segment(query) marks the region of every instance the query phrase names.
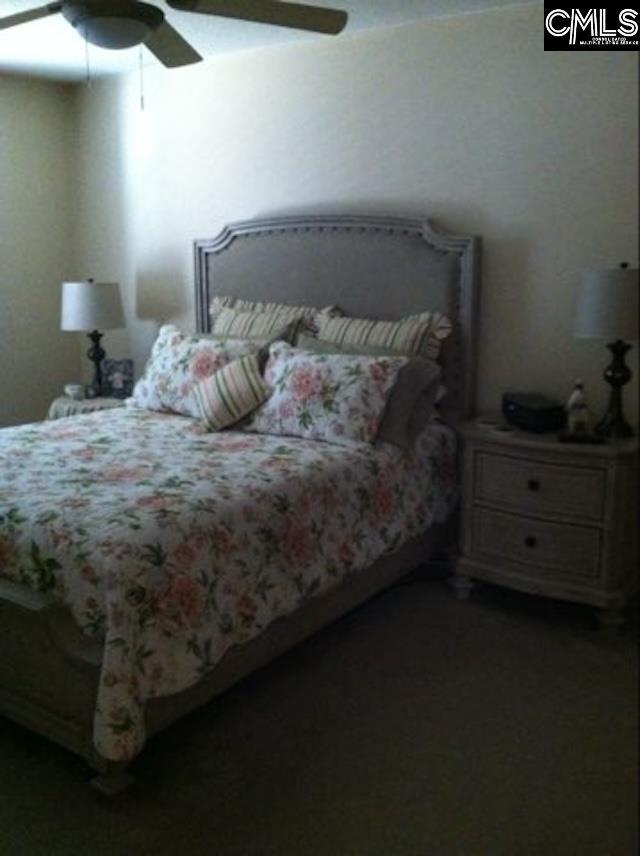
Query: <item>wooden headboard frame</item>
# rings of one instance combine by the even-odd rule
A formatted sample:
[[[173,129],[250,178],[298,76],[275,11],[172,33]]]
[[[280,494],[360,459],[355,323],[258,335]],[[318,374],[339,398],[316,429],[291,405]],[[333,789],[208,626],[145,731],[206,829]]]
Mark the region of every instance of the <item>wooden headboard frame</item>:
[[[453,424],[474,414],[478,300],[480,287],[480,238],[439,232],[430,221],[366,215],[280,217],[245,221],[228,225],[214,238],[195,241],[196,326],[199,332],[210,332],[209,304],[215,293],[250,299],[321,306],[335,304],[352,316],[394,319],[425,310],[441,310],[454,322],[454,332],[444,344],[441,360],[448,394],[444,404],[447,421]]]

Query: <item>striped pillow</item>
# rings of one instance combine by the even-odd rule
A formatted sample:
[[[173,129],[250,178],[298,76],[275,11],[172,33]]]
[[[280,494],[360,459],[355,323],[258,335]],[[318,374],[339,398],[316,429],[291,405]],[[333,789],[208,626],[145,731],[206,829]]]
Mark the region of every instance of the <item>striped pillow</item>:
[[[226,296],[216,296],[210,302],[209,309],[212,327],[223,310],[232,308],[235,312],[244,313],[267,314],[277,314],[282,324],[286,324],[293,321],[299,322],[304,321],[305,326],[312,330],[316,330],[320,316],[332,317],[342,315],[341,310],[335,306],[327,306],[321,309],[311,306],[294,305],[276,302],[252,301]]]
[[[311,321],[318,311],[315,307],[285,304],[274,302],[252,301],[224,296],[216,296],[210,302],[210,315],[212,319],[216,318],[222,309],[232,309],[238,312],[267,313],[277,313],[282,315],[284,321],[296,320],[301,317]]]
[[[200,409],[201,417],[208,429],[218,431],[230,426],[253,411],[269,397],[271,390],[262,378],[260,370],[260,357],[256,354],[250,354],[231,362],[194,388],[195,397]]]
[[[446,317],[437,312],[426,312],[393,322],[354,318],[330,318],[325,316],[319,319],[318,330],[318,338],[341,346],[363,345],[380,347],[386,349],[391,353],[413,356],[419,355],[432,359],[438,358],[441,343],[451,332],[452,324]]]
[[[278,312],[264,313],[242,312],[227,308],[222,308],[212,320],[211,332],[214,336],[240,338],[257,338],[264,337],[272,340],[277,333],[277,338],[292,342],[299,324],[304,320],[302,315],[293,316],[289,313],[286,317]]]

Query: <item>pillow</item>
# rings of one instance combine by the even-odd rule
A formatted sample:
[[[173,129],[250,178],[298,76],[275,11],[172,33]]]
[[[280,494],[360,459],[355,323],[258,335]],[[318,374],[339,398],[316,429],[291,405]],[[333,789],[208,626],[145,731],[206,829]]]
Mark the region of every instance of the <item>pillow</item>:
[[[414,358],[400,369],[396,382],[391,390],[379,429],[377,439],[408,450],[413,448],[418,436],[430,421],[436,399],[441,389],[439,381],[441,373],[440,365],[431,360]],[[381,349],[367,345],[344,347],[307,335],[301,335],[298,340],[299,347],[320,353],[380,354]]]
[[[438,357],[441,343],[451,332],[452,324],[446,317],[439,313],[424,312],[395,322],[353,318],[334,318],[322,316],[318,320],[318,338],[327,341],[344,346],[359,345],[379,346],[388,349],[392,353],[410,356],[423,356],[434,360]]]
[[[388,397],[400,370],[408,361],[402,357],[384,357],[338,354],[316,354],[295,349],[283,342],[272,344],[265,372],[265,380],[273,389],[272,395],[252,416],[244,430],[267,434],[297,436],[341,444],[357,441],[370,443],[375,440]]]
[[[298,328],[303,319],[303,315],[292,316],[290,312],[284,315],[278,312],[266,312],[262,313],[250,312],[241,312],[234,309],[222,308],[212,320],[211,331],[214,336],[237,338],[258,338],[274,340],[279,339],[291,342],[294,338]]]
[[[223,309],[232,309],[237,312],[264,314],[278,314],[283,324],[293,321],[303,321],[306,327],[315,331],[317,328],[318,316],[323,315],[330,317],[341,315],[341,310],[335,306],[328,306],[321,309],[311,306],[304,306],[287,304],[275,302],[252,301],[226,296],[216,296],[211,300],[209,308],[212,325]]]
[[[194,386],[194,393],[205,425],[211,430],[218,431],[235,423],[255,410],[270,395],[270,389],[261,376],[259,355],[249,354],[230,362],[210,377]]]
[[[434,406],[442,389],[440,382],[441,368],[434,361],[417,359],[409,362],[401,371],[389,399],[378,434],[378,440],[390,443],[407,450],[412,449],[418,437],[432,419]]]
[[[264,345],[269,345],[280,338],[277,333],[282,332],[284,336],[289,335],[288,327],[283,327],[274,334],[267,336],[227,336],[218,334],[203,332],[199,332],[191,335],[192,339],[214,341],[232,346],[236,346],[241,343],[246,344],[250,342],[253,346],[260,347]]]
[[[194,385],[210,376],[231,361],[246,354],[258,352],[259,345],[254,342],[238,340],[234,343],[218,339],[186,335],[173,325],[164,325],[159,332],[143,374],[135,386],[131,397],[127,401],[128,406],[135,406],[156,411],[176,413],[200,418],[200,409],[193,393]]]
[[[293,323],[277,328],[269,335],[227,336],[211,333],[198,333],[194,338],[210,340],[214,340],[227,345],[231,348],[249,344],[259,348],[266,348],[267,354],[269,345],[276,341],[283,341],[292,342],[297,326],[297,321]]]

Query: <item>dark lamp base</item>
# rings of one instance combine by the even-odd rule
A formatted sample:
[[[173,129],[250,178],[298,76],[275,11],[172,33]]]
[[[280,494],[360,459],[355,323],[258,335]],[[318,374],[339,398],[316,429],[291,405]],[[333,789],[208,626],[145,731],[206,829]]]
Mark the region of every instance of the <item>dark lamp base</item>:
[[[88,350],[87,355],[94,365],[94,378],[91,386],[96,396],[101,396],[102,392],[102,378],[101,365],[103,360],[106,355],[100,344],[102,335],[99,331],[95,330],[87,334],[93,346]]]
[[[634,431],[624,417],[622,409],[622,387],[631,379],[632,374],[625,362],[625,354],[632,347],[620,339],[607,345],[612,354],[612,361],[605,370],[604,377],[611,387],[608,408],[603,418],[594,430],[597,435],[607,438],[623,439],[634,436]]]
[[[608,411],[603,418],[595,427],[594,431],[597,436],[604,438],[610,438],[623,439],[633,437],[635,432],[629,423],[622,417],[618,418],[617,414]]]

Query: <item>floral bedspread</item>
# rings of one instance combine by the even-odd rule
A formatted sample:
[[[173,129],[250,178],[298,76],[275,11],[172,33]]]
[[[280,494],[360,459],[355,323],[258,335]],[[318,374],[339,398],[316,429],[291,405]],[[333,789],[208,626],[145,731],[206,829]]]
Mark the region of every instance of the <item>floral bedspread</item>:
[[[330,588],[352,570],[363,568],[449,513],[456,494],[455,442],[451,431],[435,426],[426,432],[412,455],[385,444],[375,447],[361,443],[339,446],[317,441],[233,432],[206,434],[195,419],[123,408],[0,431],[0,575],[53,595],[68,604],[82,632],[105,641],[94,725],[94,743],[100,755],[112,760],[131,760],[144,744],[144,704],[148,698],[175,693],[192,685],[219,661],[230,646],[253,639],[276,618],[291,612],[303,601]]]

